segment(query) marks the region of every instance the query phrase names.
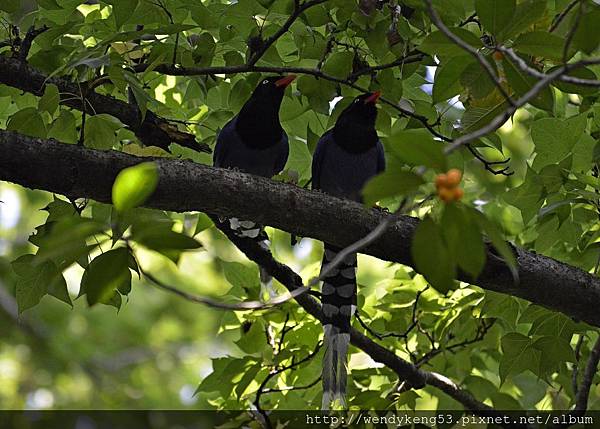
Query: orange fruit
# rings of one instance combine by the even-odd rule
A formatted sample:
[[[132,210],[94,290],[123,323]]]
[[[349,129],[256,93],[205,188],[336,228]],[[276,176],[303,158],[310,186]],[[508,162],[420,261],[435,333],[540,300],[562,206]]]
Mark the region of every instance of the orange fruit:
[[[456,201],[460,201],[464,196],[464,190],[460,188],[455,188],[453,191],[453,199]]]
[[[445,187],[441,187],[438,191],[438,196],[442,201],[447,202],[452,201],[454,197],[454,193],[452,189]]]
[[[451,187],[455,187],[459,185],[462,178],[462,173],[460,170],[456,169],[452,169],[447,172],[447,186]]]
[[[438,189],[440,188],[447,187],[448,183],[448,178],[446,174],[438,174],[435,180],[435,184]]]

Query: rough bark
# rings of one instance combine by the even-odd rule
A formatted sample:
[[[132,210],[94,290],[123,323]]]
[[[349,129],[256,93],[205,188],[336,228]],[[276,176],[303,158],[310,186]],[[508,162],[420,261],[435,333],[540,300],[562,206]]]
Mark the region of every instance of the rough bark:
[[[191,211],[202,211],[215,215],[240,217],[278,228],[302,236],[310,237],[344,247],[364,236],[381,222],[388,214],[380,210],[368,209],[354,202],[339,199],[320,193],[234,171],[220,169],[181,160],[157,159],[161,178],[155,193],[146,203],[147,207],[180,212]],[[112,183],[120,170],[148,159],[111,151],[97,151],[51,141],[29,138],[15,133],[0,131],[0,180],[12,182],[31,188],[44,190],[73,197],[84,197],[110,203]],[[516,285],[508,268],[493,252],[488,252],[486,265],[481,275],[476,280],[460,274],[459,279],[487,289],[519,297],[560,312],[594,326],[600,326],[600,312],[596,311],[600,300],[600,279],[575,267],[523,249],[515,248],[520,282]],[[388,232],[362,252],[386,260],[411,265],[410,244],[418,219],[405,216],[389,228]]]

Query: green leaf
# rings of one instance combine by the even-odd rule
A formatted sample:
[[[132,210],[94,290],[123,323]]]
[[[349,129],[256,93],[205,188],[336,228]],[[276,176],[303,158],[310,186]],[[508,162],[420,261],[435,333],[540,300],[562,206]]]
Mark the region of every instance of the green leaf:
[[[235,343],[243,352],[250,355],[259,353],[266,347],[265,334],[264,336],[265,328],[264,323],[259,319],[258,319],[251,323],[250,329],[246,332],[242,332],[241,338],[237,341]]]
[[[310,178],[311,174],[311,164],[312,158],[308,148],[307,144],[297,139],[294,139],[289,142],[289,156],[284,170],[290,171],[294,171],[298,173],[298,182],[301,183],[307,182]]]
[[[482,25],[485,28],[494,35],[498,35],[504,29],[509,25],[513,18],[516,7],[516,0],[475,0],[475,9]]]
[[[588,10],[583,13],[576,25],[577,17],[577,13],[574,14],[570,24],[570,28],[576,28],[573,38],[572,43],[574,47],[590,56],[600,45],[600,33],[598,30],[597,26],[600,21],[600,9],[597,4],[587,3],[589,4],[578,7],[588,8]]]
[[[68,110],[62,110],[59,116],[52,124],[48,133],[48,138],[52,138],[64,143],[75,144],[78,140],[76,119],[73,113]]]
[[[479,224],[480,229],[485,233],[500,256],[504,261],[512,273],[515,283],[518,283],[519,275],[518,270],[518,266],[516,258],[511,247],[504,239],[493,222],[488,219],[483,213],[473,210],[471,212],[475,221]]]
[[[420,50],[430,55],[445,56],[465,56],[465,51],[448,38],[440,31],[434,31],[427,36],[420,46]],[[477,36],[464,28],[454,27],[449,30],[468,44],[477,48],[481,47],[481,42]]]
[[[39,247],[37,255],[38,257],[54,261],[59,268],[65,269],[75,262],[81,261],[81,258],[87,255],[91,249],[97,245],[98,241],[94,240],[93,244],[87,246],[86,239],[103,230],[103,225],[86,218],[82,218],[78,216],[65,216],[60,218],[56,221],[47,221],[47,223],[38,227],[36,235],[30,237],[29,241],[33,244]]]
[[[209,228],[213,226],[213,222],[209,216],[203,213],[199,213],[198,215],[198,219],[195,227],[193,236],[194,236]]]
[[[112,0],[108,1],[112,6],[113,10],[112,14],[115,16],[116,26],[117,30],[119,30],[123,24],[124,24],[132,17],[132,13],[138,5],[138,0]]]
[[[16,12],[20,7],[20,4],[21,0],[3,0],[1,4],[0,5],[0,10],[4,10],[5,12],[12,13]]]
[[[343,52],[337,52],[332,54],[325,62],[322,69],[324,73],[340,78],[346,78],[351,71],[354,54],[348,50]]]
[[[117,290],[130,288],[131,280],[131,274],[128,263],[129,255],[127,248],[118,248],[102,254],[95,258],[88,266],[82,279],[81,288],[85,292],[88,304],[92,306],[98,303],[108,303],[116,292]]]
[[[512,18],[508,24],[498,35],[498,40],[506,40],[514,37],[525,31],[544,16],[547,5],[547,0],[526,0],[521,2],[517,5],[516,10]]]
[[[540,351],[543,358],[539,360],[539,366],[536,374],[541,378],[546,379],[555,372],[559,370],[561,365],[567,362],[575,362],[574,352],[568,341],[563,338],[554,336],[545,336],[535,341],[532,346],[535,349]]]
[[[158,184],[159,177],[158,168],[156,164],[152,162],[144,162],[132,167],[127,168],[121,171],[117,176],[114,183],[112,191],[112,200],[116,209],[121,212],[128,210],[141,205],[153,194]]]
[[[213,36],[209,32],[204,32],[198,36],[196,40],[196,44],[194,50],[192,54],[194,60],[197,66],[202,67],[207,67],[211,65],[213,58],[215,54],[216,47],[216,43]]]
[[[563,55],[564,39],[554,34],[543,31],[536,31],[523,34],[515,41],[514,48],[519,52],[537,57],[541,57],[558,61],[562,60]]]
[[[84,146],[96,149],[110,150],[117,142],[115,131],[121,128],[121,124],[111,116],[106,114],[97,114],[99,115],[88,116],[86,120],[84,131]]]
[[[454,279],[456,276],[456,268],[446,245],[441,228],[435,223],[431,217],[427,217],[417,225],[411,244],[411,252],[416,268],[436,290],[443,294],[454,288]]]
[[[429,131],[424,129],[409,129],[394,133],[389,139],[389,150],[393,155],[411,165],[417,166],[421,165],[439,170],[446,170],[446,159],[443,153],[443,142],[435,141]]]
[[[111,37],[102,41],[98,46],[106,46],[115,42],[128,41],[141,38],[142,36],[149,35],[170,35],[197,28],[197,25],[181,24],[167,24],[169,25],[160,26],[156,28],[152,28],[146,27],[142,30],[136,31],[121,32],[115,35],[111,33]]]
[[[38,108],[39,110],[48,112],[50,115],[54,115],[59,106],[60,96],[59,91],[56,85],[52,84],[47,84],[45,88],[43,96],[39,99]]]
[[[520,186],[512,189],[503,195],[504,200],[510,204],[520,209],[524,223],[527,224],[536,214],[540,208],[543,202],[542,194],[544,190],[544,188],[541,180],[535,171],[528,167],[525,180]]]
[[[247,266],[247,265],[235,262],[222,262],[225,277],[232,286],[246,290],[251,290],[259,287],[259,273],[256,265]]]
[[[483,107],[475,106],[468,107],[464,113],[461,122],[461,131],[466,134],[476,131],[485,126],[506,110],[509,106],[508,102],[503,98],[497,98],[495,102],[488,106]],[[498,92],[500,91],[496,90],[494,91]]]
[[[191,237],[184,234],[173,231],[168,227],[159,226],[141,231],[134,226],[132,237],[138,243],[150,249],[158,251],[162,253],[174,250],[179,251],[184,250],[197,249],[202,247],[200,243]]]
[[[8,121],[7,130],[11,131],[15,131],[31,137],[46,138],[47,131],[46,126],[42,117],[39,113],[36,108],[29,107],[19,111],[12,115]]]
[[[448,60],[441,63],[437,68],[433,87],[432,98],[434,104],[447,100],[459,94],[461,90],[461,85],[460,81],[463,73],[468,66],[474,62],[471,56],[457,56],[456,57],[452,57]]]
[[[539,172],[544,166],[558,163],[563,159],[570,154],[573,147],[582,136],[585,131],[587,123],[586,115],[579,115],[568,119],[545,118],[535,121],[531,126],[531,136],[534,143],[537,155],[533,163],[533,169]]]
[[[483,68],[478,62],[470,62],[460,76],[460,82],[463,87],[468,90],[469,95],[476,99],[482,99],[491,93],[495,87],[494,83]]]
[[[524,72],[511,61],[503,57],[502,64],[509,84],[519,96],[521,96],[528,92],[537,82],[538,80]],[[550,87],[546,87],[538,93],[536,97],[530,101],[530,104],[543,110],[553,113],[554,109],[554,96]]]
[[[501,344],[503,355],[500,361],[499,372],[501,381],[504,382],[509,374],[516,375],[528,369],[534,370],[539,368],[541,357],[541,352],[533,348],[531,342],[530,338],[516,332],[512,332],[502,337]]]
[[[62,9],[60,5],[58,4],[57,4],[56,0],[37,0],[37,2],[42,8],[47,9],[54,10],[58,10]]]
[[[405,195],[415,190],[424,183],[423,178],[413,172],[393,170],[394,171],[387,171],[369,180],[365,185],[362,191],[365,206],[372,206],[377,202],[385,198],[391,198],[401,195]]]
[[[576,328],[575,322],[569,317],[557,312],[548,312],[536,318],[533,322],[528,335],[535,336],[553,336],[562,338],[568,341],[570,341]]]
[[[473,279],[477,278],[483,268],[486,258],[485,249],[481,232],[474,218],[477,215],[472,213],[472,209],[456,204],[445,204],[441,225],[450,253],[454,255],[458,266],[467,273],[471,275]]]
[[[55,264],[51,261],[41,261],[33,255],[26,255],[13,262],[13,270],[17,273],[18,277],[15,289],[18,308],[20,313],[37,305],[44,296],[49,293],[61,300],[71,305],[71,301],[68,294],[65,280]]]
[[[587,134],[583,134],[582,136],[573,147],[572,171],[583,172],[588,171],[592,168],[592,164],[594,156],[594,152],[597,142],[594,138]]]

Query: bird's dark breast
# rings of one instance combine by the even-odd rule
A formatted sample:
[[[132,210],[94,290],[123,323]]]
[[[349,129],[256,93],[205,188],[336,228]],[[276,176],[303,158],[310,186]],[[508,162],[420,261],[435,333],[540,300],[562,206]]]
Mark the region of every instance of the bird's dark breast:
[[[352,153],[342,148],[335,144],[332,144],[326,149],[336,153],[328,153],[329,156],[324,157],[321,168],[320,189],[332,195],[357,201],[361,201],[360,191],[368,180],[378,173],[377,156],[376,147],[372,147],[366,151],[359,153]]]
[[[235,130],[234,121],[226,125],[219,135],[214,155],[214,165],[218,167],[227,168],[234,168],[244,172],[265,177],[271,177],[279,173],[283,168],[287,159],[289,150],[287,137],[284,133],[277,142],[263,145],[259,147],[249,145]]]
[[[252,149],[242,146],[237,147],[235,151],[230,152],[224,161],[222,167],[229,168],[235,168],[244,172],[265,177],[271,177],[280,172],[281,168],[277,167],[279,157],[281,157],[281,148],[277,145],[261,149]]]

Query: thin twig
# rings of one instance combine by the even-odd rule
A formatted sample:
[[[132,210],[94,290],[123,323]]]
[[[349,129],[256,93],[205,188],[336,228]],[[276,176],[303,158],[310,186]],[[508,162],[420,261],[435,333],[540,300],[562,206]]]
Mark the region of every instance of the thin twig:
[[[499,175],[510,176],[515,173],[510,171],[510,166],[506,164],[509,164],[511,157],[501,161],[489,161],[476,150],[471,144],[467,144],[466,146],[468,150],[472,153],[474,157],[482,163],[487,171],[495,175]],[[505,167],[498,169],[493,168],[496,165],[506,165]]]
[[[541,72],[534,68],[529,66],[526,61],[516,54],[513,49],[500,45],[495,47],[495,48],[509,58],[517,67],[529,75],[538,79],[543,79],[547,77],[546,73]],[[556,80],[577,85],[595,87],[600,87],[600,80],[579,78],[562,74]],[[600,60],[590,60],[591,62],[587,65],[592,65],[600,63]]]
[[[292,25],[300,16],[303,12],[312,7],[324,3],[329,0],[310,0],[300,4],[299,0],[294,2],[294,10],[279,30],[274,34],[263,42],[261,46],[251,57],[247,62],[248,67],[257,63],[258,61],[275,42],[289,30]]]
[[[562,12],[554,19],[552,24],[549,30],[550,33],[554,32],[558,27],[560,24],[568,14],[579,1],[580,0],[574,0],[565,8],[566,9]]]
[[[490,63],[487,60],[479,51],[452,32],[442,21],[434,7],[431,0],[425,0],[430,18],[432,21],[445,36],[476,59],[480,64],[503,96],[511,106],[515,105],[514,101],[505,89]]]
[[[567,63],[568,59],[568,55],[573,38],[579,27],[583,13],[583,7],[580,0],[579,5],[574,25],[568,31],[563,49],[563,63]]]
[[[572,384],[573,393],[576,397],[578,393],[578,381],[579,365],[579,361],[581,357],[581,350],[583,343],[584,339],[584,335],[579,335],[578,341],[576,345],[575,352],[575,361],[573,365],[572,376]]]
[[[260,404],[260,399],[263,394],[265,394],[265,388],[269,381],[278,375],[284,372],[295,368],[313,359],[317,355],[323,345],[320,341],[315,347],[314,351],[302,359],[298,361],[294,361],[294,358],[292,358],[292,363],[286,366],[279,368],[274,368],[265,378],[257,390],[255,399],[253,404],[258,412],[262,415],[266,422],[269,427],[270,424],[268,416]]]
[[[582,415],[586,412],[587,408],[589,395],[592,383],[597,371],[598,363],[600,360],[600,337],[599,337],[593,347],[588,360],[578,392],[576,396],[576,404],[573,413],[580,415]]]
[[[256,310],[265,310],[287,302],[295,298],[306,291],[307,288],[299,288],[274,298],[267,302],[255,301],[246,301],[238,303],[227,303],[207,297],[189,293],[167,284],[158,279],[140,267],[140,272],[156,286],[161,289],[165,290],[181,297],[189,301],[203,304],[213,308],[225,310],[241,311]]]
[[[570,71],[589,65],[596,64],[600,64],[600,59],[593,59],[591,60],[583,60],[573,63],[562,65],[552,72],[545,75],[545,77],[534,84],[532,88],[515,101],[515,105],[509,107],[504,111],[495,117],[485,126],[468,134],[463,135],[457,138],[445,148],[444,153],[448,154],[465,145],[496,130],[510,118],[515,113],[517,109],[525,105],[533,99],[545,88],[552,82]]]
[[[46,25],[44,25],[37,29],[35,27],[31,27],[27,32],[25,37],[22,42],[19,49],[19,54],[18,58],[22,61],[26,61],[28,55],[32,45],[32,43],[35,38],[49,29]]]

